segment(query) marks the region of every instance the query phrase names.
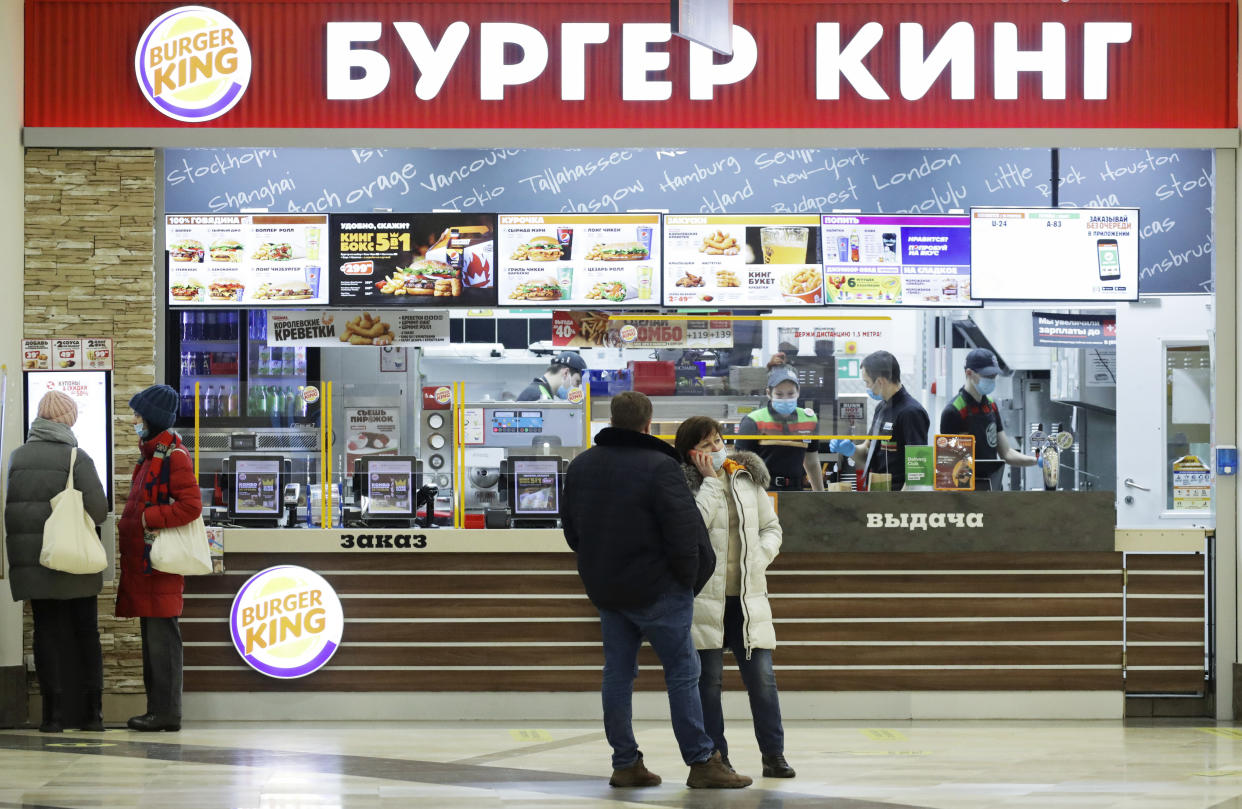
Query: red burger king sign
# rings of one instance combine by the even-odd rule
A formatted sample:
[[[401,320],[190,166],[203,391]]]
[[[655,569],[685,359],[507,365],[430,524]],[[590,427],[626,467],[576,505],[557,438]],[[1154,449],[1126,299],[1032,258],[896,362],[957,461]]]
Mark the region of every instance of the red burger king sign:
[[[140,39],[134,60],[137,81],[146,99],[164,115],[185,122],[205,122],[225,114],[239,102],[249,83],[252,63],[250,50],[244,34],[230,18],[212,9],[199,6],[185,6],[166,12],[151,23]]]

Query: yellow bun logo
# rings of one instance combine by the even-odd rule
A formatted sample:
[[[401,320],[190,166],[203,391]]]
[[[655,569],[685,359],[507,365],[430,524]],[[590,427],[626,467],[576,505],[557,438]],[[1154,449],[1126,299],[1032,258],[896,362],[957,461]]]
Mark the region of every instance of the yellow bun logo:
[[[248,665],[267,676],[284,679],[298,678],[314,672],[327,663],[339,646],[343,629],[343,612],[338,597],[326,580],[310,570],[295,566],[278,566],[263,571],[250,578],[238,592],[232,605],[230,627],[234,646]]]
[[[446,386],[440,386],[435,390],[434,395],[435,401],[441,405],[445,405],[450,403],[452,399],[451,389]]]
[[[139,86],[147,100],[166,116],[185,122],[205,122],[221,116],[238,103],[247,88],[252,66],[250,50],[242,31],[230,18],[212,9],[198,6],[185,6],[168,11],[153,21],[144,33],[135,54],[135,70]]]
[[[620,330],[619,336],[622,341],[627,343],[634,342],[638,337],[638,331],[637,327],[631,324],[625,324]]]

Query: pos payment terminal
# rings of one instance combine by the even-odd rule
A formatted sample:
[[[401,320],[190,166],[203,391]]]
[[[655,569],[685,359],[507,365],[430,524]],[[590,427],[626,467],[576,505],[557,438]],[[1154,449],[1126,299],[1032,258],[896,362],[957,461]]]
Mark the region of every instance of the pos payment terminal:
[[[537,456],[511,456],[501,462],[501,470],[510,511],[510,526],[516,528],[555,528],[559,526],[559,509],[568,461],[558,456],[541,455]]]

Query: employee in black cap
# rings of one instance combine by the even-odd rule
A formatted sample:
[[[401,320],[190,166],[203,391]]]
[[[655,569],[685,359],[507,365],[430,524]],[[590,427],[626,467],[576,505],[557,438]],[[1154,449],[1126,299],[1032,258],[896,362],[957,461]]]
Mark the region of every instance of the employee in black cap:
[[[567,399],[569,390],[580,386],[583,376],[588,366],[579,354],[567,351],[557,355],[543,375],[535,378],[517,397],[517,401],[551,401]]]
[[[1000,371],[992,351],[976,347],[968,353],[965,364],[965,383],[952,401],[945,406],[940,417],[940,434],[974,435],[976,468],[980,471],[975,482],[978,491],[1002,489],[1000,478],[1003,464],[1025,467],[1037,465],[1040,459],[1015,451],[1005,433],[998,407],[991,397]]]
[[[818,434],[818,418],[812,409],[798,407],[799,385],[795,371],[784,365],[774,365],[769,373],[767,383],[768,404],[744,417],[739,422],[736,451],[750,451],[758,454],[771,473],[771,489],[803,491],[804,472],[814,491],[823,491],[823,473],[820,465],[818,440],[801,438],[801,436]],[[754,436],[743,440],[741,436]]]

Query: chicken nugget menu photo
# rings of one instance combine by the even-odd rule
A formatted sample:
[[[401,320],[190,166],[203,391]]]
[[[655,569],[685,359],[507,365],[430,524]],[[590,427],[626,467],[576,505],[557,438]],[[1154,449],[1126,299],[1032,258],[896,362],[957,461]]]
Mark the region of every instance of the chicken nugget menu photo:
[[[494,269],[495,215],[454,213],[424,214],[379,213],[332,215],[330,268],[333,305],[351,306],[446,307],[487,307],[498,303]]]
[[[322,280],[325,252],[322,243],[328,228],[328,215],[276,214],[235,215],[183,214],[165,216],[165,238],[170,306],[247,306],[309,305],[329,303],[329,290]]]
[[[664,261],[663,302],[670,306],[750,305],[755,306],[803,306],[824,304],[823,269],[820,253],[820,219],[818,215],[666,215],[664,219]]]
[[[658,276],[661,242],[659,213],[593,214],[500,215],[498,229],[499,303],[506,306],[584,305],[597,307],[654,306],[659,304]]]

